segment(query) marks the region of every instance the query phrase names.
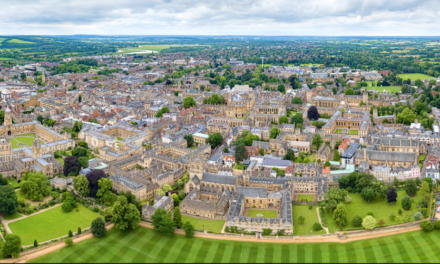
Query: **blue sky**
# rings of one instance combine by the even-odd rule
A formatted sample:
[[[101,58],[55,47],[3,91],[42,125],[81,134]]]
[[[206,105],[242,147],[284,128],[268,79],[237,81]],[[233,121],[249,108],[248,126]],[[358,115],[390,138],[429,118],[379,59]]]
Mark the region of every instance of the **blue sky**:
[[[391,1],[383,0],[234,0],[118,0],[2,0],[0,11],[0,34],[33,34],[37,35],[50,34],[60,35],[73,34],[132,35],[308,35],[333,36],[440,36],[440,1],[408,0]]]

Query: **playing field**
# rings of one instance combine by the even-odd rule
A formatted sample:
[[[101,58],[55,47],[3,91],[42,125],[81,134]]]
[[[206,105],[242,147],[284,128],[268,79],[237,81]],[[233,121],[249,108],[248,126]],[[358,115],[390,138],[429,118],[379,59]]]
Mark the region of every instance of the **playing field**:
[[[401,91],[402,86],[381,86],[383,87],[377,86],[369,86],[368,85],[367,90],[375,90],[382,93],[383,91],[384,90],[390,92],[388,93],[393,93]]]
[[[298,199],[296,200],[301,201],[305,200],[310,202],[313,201],[314,201],[314,196],[312,195],[298,195]]]
[[[13,39],[6,41],[10,43],[25,44],[34,44],[34,42],[31,42],[18,39]]]
[[[134,230],[119,231],[114,229],[109,230],[104,238],[92,238],[35,259],[26,261],[32,263],[154,263],[158,262],[171,263],[219,263],[307,263],[393,263],[410,262],[415,263],[440,262],[440,256],[437,250],[440,243],[440,232],[436,231],[428,233],[420,231],[385,237],[345,243],[320,243],[286,244],[243,242],[195,238],[189,239],[180,235],[164,236],[156,231],[141,227]]]
[[[0,61],[5,61],[14,60],[12,58],[0,58]]]
[[[257,214],[262,214],[264,218],[277,218],[277,211],[275,210],[264,210],[250,209],[248,213],[248,217],[257,217]]]
[[[197,46],[195,45],[140,45],[139,47],[125,48],[122,49],[117,52],[116,54],[128,54],[132,53],[133,54],[146,54],[154,52],[159,52],[164,49],[167,49],[171,47],[193,46]]]
[[[35,134],[31,133],[32,134],[27,134],[18,136],[11,138],[11,144],[13,149],[18,148],[27,147],[31,146],[35,139]],[[40,144],[44,144],[44,142],[40,140]]]
[[[195,229],[210,231],[214,233],[220,233],[225,223],[225,220],[213,220],[201,219],[193,217],[182,215],[182,222],[184,223],[188,221],[195,227]]]
[[[353,227],[352,222],[353,217],[357,214],[364,218],[365,218],[368,212],[372,211],[377,222],[381,219],[385,219],[385,225],[393,225],[403,223],[403,220],[399,221],[391,221],[389,217],[391,213],[402,218],[407,215],[412,213],[414,214],[418,211],[416,205],[423,199],[422,195],[417,194],[415,197],[411,197],[411,199],[414,199],[411,210],[403,210],[402,216],[398,214],[398,210],[402,208],[401,203],[401,199],[406,195],[406,191],[398,191],[397,202],[389,206],[386,198],[381,199],[378,195],[375,200],[368,202],[363,199],[359,194],[354,194],[350,193],[349,195],[352,199],[352,202],[348,204],[344,203],[347,210],[347,215],[348,225],[343,229],[350,229],[363,228],[361,227]],[[333,233],[339,229],[337,225],[333,222],[333,212],[329,212],[331,213],[327,213],[327,217],[329,226],[329,232]],[[414,221],[414,218],[411,219]]]
[[[423,74],[414,73],[412,74],[400,74],[396,76],[399,77],[405,80],[410,79],[413,81],[417,80],[418,79],[422,80],[429,79],[436,79],[435,77]]]
[[[292,206],[292,212],[294,224],[294,234],[297,235],[301,235],[322,234],[326,234],[326,230],[316,231],[318,232],[313,231],[313,230],[312,227],[314,223],[319,223],[318,214],[316,208],[318,208],[314,205],[312,209],[308,209],[308,205],[296,205]],[[299,223],[298,218],[302,215],[305,219],[304,223],[302,224]],[[312,231],[314,232],[312,234],[311,231]]]
[[[86,208],[80,204],[78,204],[78,213],[75,209],[67,213],[63,212],[61,206],[56,207],[49,210],[9,224],[9,226],[14,234],[21,236],[22,245],[32,245],[35,239],[40,243],[52,239],[67,235],[69,230],[76,232],[79,226],[83,229],[90,227],[92,220],[99,216],[98,214]]]

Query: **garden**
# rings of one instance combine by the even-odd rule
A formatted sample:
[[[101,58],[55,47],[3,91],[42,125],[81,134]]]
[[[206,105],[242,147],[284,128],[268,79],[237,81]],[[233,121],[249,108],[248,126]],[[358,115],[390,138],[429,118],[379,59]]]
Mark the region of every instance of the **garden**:
[[[260,214],[265,218],[277,218],[277,211],[275,210],[266,210],[250,209],[247,216],[250,217],[257,217],[258,214]]]
[[[292,208],[294,234],[297,235],[326,234],[326,232],[319,223],[318,215],[317,211],[316,206],[310,205],[293,205]],[[315,228],[314,227],[315,223],[318,223]],[[319,229],[318,225],[321,227]]]
[[[11,138],[11,145],[13,149],[25,147],[29,147],[31,146],[35,139],[35,134],[31,133],[29,134],[28,134],[17,136]],[[40,144],[44,144],[44,142],[40,140]]]
[[[182,222],[184,223],[188,221],[189,222],[194,226],[195,230],[205,230],[214,233],[219,233],[221,232],[226,221],[224,220],[210,220],[197,218],[184,215],[182,215]]]
[[[300,195],[302,194],[298,195],[297,201],[304,201],[313,202],[314,200],[314,195]]]

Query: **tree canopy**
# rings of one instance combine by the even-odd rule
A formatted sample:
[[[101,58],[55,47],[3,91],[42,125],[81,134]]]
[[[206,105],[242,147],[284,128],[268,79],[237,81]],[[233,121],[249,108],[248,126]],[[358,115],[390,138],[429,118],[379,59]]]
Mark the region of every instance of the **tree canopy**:
[[[105,212],[106,217],[111,217],[111,221],[115,224],[115,228],[121,230],[125,230],[129,228],[134,229],[136,228],[141,220],[140,213],[134,204],[128,203],[127,198],[123,196],[119,196],[117,200],[112,207],[107,208]]]
[[[44,173],[40,172],[33,172],[27,171],[29,172],[24,173],[21,179],[20,187],[20,191],[24,194],[26,198],[35,201],[40,201],[50,194],[51,189],[50,182]]]

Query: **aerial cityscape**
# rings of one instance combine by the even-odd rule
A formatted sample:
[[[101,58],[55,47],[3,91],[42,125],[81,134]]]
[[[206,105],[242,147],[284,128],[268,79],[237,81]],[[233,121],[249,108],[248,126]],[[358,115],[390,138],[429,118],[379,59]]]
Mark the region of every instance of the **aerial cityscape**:
[[[244,1],[240,2],[164,1],[7,1],[0,12],[0,149],[0,263],[224,263],[324,263],[335,262],[364,263],[404,262],[409,263],[440,263],[440,38],[438,12],[440,3],[429,1],[342,1],[272,2]]]

